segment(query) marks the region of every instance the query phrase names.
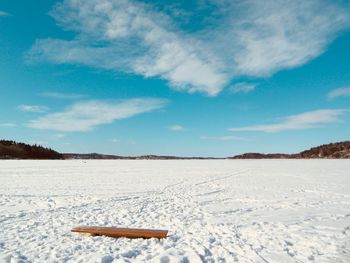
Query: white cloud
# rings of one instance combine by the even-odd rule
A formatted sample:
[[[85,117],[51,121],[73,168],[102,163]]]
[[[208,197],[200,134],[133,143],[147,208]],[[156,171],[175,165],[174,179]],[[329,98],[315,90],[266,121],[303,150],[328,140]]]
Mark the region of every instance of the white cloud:
[[[10,128],[18,126],[17,125],[13,123],[0,123],[0,127],[5,127]]]
[[[111,141],[111,142],[116,143],[120,142],[120,140],[118,139],[113,138]]]
[[[1,11],[0,9],[0,17],[5,16],[10,16],[10,14],[4,11]]]
[[[180,16],[173,14],[182,13],[180,5],[175,12],[168,12],[158,6],[161,3],[143,2],[132,0],[115,1],[107,0],[65,0],[54,8],[52,15],[65,30],[75,31],[77,35],[73,40],[45,39],[37,40],[28,55],[29,60],[42,60],[57,63],[71,63],[141,75],[145,77],[156,77],[166,80],[173,88],[190,92],[202,92],[214,97],[233,79],[240,76],[250,76],[259,77],[268,76],[278,71],[299,66],[320,55],[326,50],[328,44],[336,37],[337,33],[349,26],[350,20],[349,7],[335,1],[303,0],[288,1],[278,0],[248,0],[243,2],[233,1],[214,1],[211,12],[212,16],[195,29],[186,27]],[[192,21],[198,20],[198,15],[195,9],[192,13]]]
[[[228,141],[248,141],[249,139],[247,138],[235,136],[220,136],[216,137],[206,136],[202,136],[199,138],[206,140],[211,140]]]
[[[48,111],[49,108],[45,106],[35,105],[20,105],[16,108],[18,109],[25,112],[35,112],[39,113]]]
[[[256,85],[251,83],[248,83],[243,82],[235,84],[230,87],[230,91],[235,94],[238,93],[248,93],[252,91],[256,88]]]
[[[248,131],[271,132],[278,132],[292,130],[298,130],[322,127],[324,124],[340,122],[341,121],[340,117],[350,110],[342,109],[322,109],[313,111],[301,113],[301,114],[284,117],[282,121],[278,123],[273,124],[261,125],[248,126],[235,128],[231,128],[228,130],[235,131]]]
[[[340,88],[332,90],[328,95],[328,98],[333,99],[339,97],[343,97],[350,96],[350,87],[345,87],[347,88]]]
[[[334,38],[339,30],[349,26],[349,21],[350,17],[349,13],[348,6],[340,6],[334,1],[305,0],[285,1],[281,0],[253,1],[248,0],[240,4],[239,9],[239,13],[229,15],[225,25],[223,31],[228,30],[229,37],[224,36],[217,41],[225,41],[223,44],[228,47],[225,52],[228,57],[233,56],[235,63],[236,73],[251,76],[268,76],[282,69],[292,68],[303,64],[323,53],[328,45]],[[234,40],[236,41],[229,46],[229,42]],[[237,4],[233,4],[232,7],[237,7]]]
[[[53,113],[36,119],[29,122],[28,126],[32,128],[42,129],[71,132],[80,131],[88,131],[94,129],[97,125],[109,124],[117,120],[126,119],[138,114],[151,111],[162,108],[169,102],[165,99],[147,98],[139,99],[133,99],[113,101],[94,100],[90,101],[81,101],[72,105],[62,112]]]
[[[80,94],[69,94],[54,92],[44,92],[39,94],[40,96],[45,97],[60,99],[80,99],[86,97],[86,95]]]
[[[174,131],[185,131],[186,129],[186,128],[180,125],[173,125],[169,127],[168,126],[169,130]]]
[[[157,77],[167,80],[173,88],[192,92],[199,91],[215,96],[224,86],[230,78],[223,71],[219,70],[220,64],[207,48],[199,40],[195,39],[174,27],[171,18],[160,12],[155,11],[151,6],[130,0],[119,1],[99,0],[68,0],[56,6],[51,15],[66,29],[78,32],[79,36],[71,41],[52,39],[38,40],[31,51],[30,57],[39,57],[57,63],[77,63],[110,70],[130,72],[148,77]],[[96,42],[101,44],[96,47]]]

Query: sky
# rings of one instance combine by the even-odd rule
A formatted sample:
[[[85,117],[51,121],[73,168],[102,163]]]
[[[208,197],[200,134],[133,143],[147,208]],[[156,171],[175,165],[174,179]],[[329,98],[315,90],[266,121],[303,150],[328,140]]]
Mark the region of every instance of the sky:
[[[343,0],[268,0],[264,1],[206,0],[179,0],[175,1],[147,0],[68,0],[61,1],[36,0],[34,6],[32,1],[1,0],[0,8],[0,138],[42,145],[63,152],[99,153],[136,156],[145,154],[224,157],[247,152],[294,153],[322,144],[350,139],[350,2]]]

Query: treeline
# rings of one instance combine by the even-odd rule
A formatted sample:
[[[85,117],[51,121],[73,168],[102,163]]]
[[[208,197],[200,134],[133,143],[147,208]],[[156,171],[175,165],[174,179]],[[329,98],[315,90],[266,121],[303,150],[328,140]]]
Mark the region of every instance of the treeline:
[[[91,159],[118,160],[192,160],[197,160],[218,159],[223,159],[225,158],[204,157],[186,157],[170,156],[152,155],[130,156],[109,155],[94,153],[81,154],[77,153],[63,153],[64,158],[67,159]]]
[[[0,159],[63,159],[63,155],[49,148],[46,148],[36,144],[32,145],[27,144],[23,143],[18,143],[14,141],[4,140],[0,140]]]
[[[345,142],[340,142],[321,145],[295,154],[283,154],[279,153],[275,154],[250,153],[241,154],[230,158],[231,159],[311,159],[315,158],[334,159],[350,159],[350,141],[343,141]]]
[[[304,151],[299,154],[301,159],[302,158],[341,158],[350,158],[350,141],[346,141],[342,142],[326,144],[316,147],[314,147],[308,150]]]
[[[271,154],[255,153],[243,153],[245,154],[238,155],[231,157],[228,158],[231,159],[292,159],[297,158],[297,155],[293,154],[287,154],[275,153]]]
[[[75,153],[67,154],[61,154],[49,148],[46,148],[36,144],[32,145],[6,140],[0,140],[0,159],[121,159],[140,160],[138,159],[147,160],[167,160],[190,159],[216,159],[210,157],[206,158],[202,157],[188,157],[166,156],[146,155],[134,157],[121,156],[97,154],[98,153],[82,154]],[[326,144],[295,154],[285,154],[281,153],[273,154],[251,153],[247,153],[227,158],[230,159],[310,159],[314,158],[335,159],[350,159],[350,141]]]

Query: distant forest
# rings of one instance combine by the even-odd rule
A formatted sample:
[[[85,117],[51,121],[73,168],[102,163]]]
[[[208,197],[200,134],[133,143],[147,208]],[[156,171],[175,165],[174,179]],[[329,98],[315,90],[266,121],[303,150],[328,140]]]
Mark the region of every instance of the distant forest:
[[[350,141],[345,141],[343,142],[331,143],[311,148],[311,149],[303,151],[299,153],[295,154],[288,154],[278,153],[274,154],[252,153],[247,153],[231,157],[233,159],[311,159],[315,158],[334,159],[350,159]]]
[[[51,149],[43,147],[39,145],[33,144],[35,145],[30,145],[23,143],[18,143],[14,141],[0,140],[0,159],[63,159],[63,155]]]
[[[170,160],[193,159],[217,159],[210,157],[188,157],[168,156],[146,155],[132,157],[130,156],[124,156],[108,155],[93,153],[84,154],[76,153],[69,153],[61,154],[49,148],[46,148],[36,144],[32,145],[6,140],[0,140],[0,159],[121,159],[136,160],[140,159],[151,160]],[[247,153],[231,157],[223,158],[221,159],[311,159],[315,158],[330,159],[350,159],[350,141],[345,141],[343,142],[331,143],[311,148],[311,149],[294,154],[274,153],[275,154],[253,153]]]

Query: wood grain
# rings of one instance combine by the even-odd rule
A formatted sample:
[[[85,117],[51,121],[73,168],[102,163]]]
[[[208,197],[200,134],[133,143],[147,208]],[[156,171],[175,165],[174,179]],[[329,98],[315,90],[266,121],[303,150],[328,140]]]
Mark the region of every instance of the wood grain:
[[[169,231],[165,230],[143,229],[128,228],[108,227],[86,226],[78,226],[80,227],[76,227],[71,230],[73,232],[77,232],[83,234],[88,234],[93,236],[97,236],[101,235],[118,238],[120,237],[133,238],[142,238],[146,239],[151,238],[157,238],[159,239],[166,238]]]

